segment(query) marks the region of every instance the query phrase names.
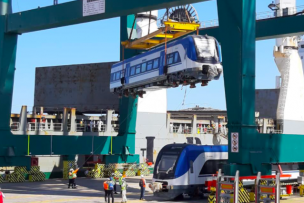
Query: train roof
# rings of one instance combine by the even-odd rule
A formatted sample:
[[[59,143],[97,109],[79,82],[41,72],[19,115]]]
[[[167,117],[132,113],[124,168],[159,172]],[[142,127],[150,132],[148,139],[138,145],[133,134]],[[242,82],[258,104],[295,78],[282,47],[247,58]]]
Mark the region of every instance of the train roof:
[[[178,143],[174,144],[170,144],[163,147],[162,151],[181,151],[185,150],[190,151],[195,151],[212,152],[228,152],[228,146],[226,145],[204,145],[186,144],[187,143],[183,144]]]
[[[193,37],[201,37],[207,39],[215,39],[214,37],[206,35],[188,35],[184,37],[173,41],[168,42],[168,43],[167,47],[169,48],[177,44],[180,44],[185,45],[186,42],[193,41]],[[141,54],[139,54],[128,59],[124,60],[124,63],[128,63],[130,61],[138,59],[146,56],[155,52],[157,52],[161,50],[164,50],[164,45],[161,45],[159,46]],[[112,68],[114,68],[118,66],[122,65],[123,61],[120,61],[112,66]]]

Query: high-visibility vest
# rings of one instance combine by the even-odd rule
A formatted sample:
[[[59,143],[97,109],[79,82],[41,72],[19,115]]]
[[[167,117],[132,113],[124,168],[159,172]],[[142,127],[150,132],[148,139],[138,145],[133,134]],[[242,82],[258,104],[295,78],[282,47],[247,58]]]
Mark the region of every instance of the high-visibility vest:
[[[73,179],[73,173],[71,172],[69,172],[69,179]]]
[[[123,190],[121,191],[126,190],[126,183],[124,181],[121,185],[121,190]]]
[[[0,203],[3,203],[3,194],[4,193],[0,192]]]
[[[124,184],[122,182],[122,177],[119,177],[119,185],[120,185]]]
[[[142,180],[142,184],[144,185],[142,185],[145,189],[146,185],[146,182],[144,178],[140,179]]]
[[[104,181],[103,186],[105,190],[108,190],[109,188],[108,182],[106,181]]]

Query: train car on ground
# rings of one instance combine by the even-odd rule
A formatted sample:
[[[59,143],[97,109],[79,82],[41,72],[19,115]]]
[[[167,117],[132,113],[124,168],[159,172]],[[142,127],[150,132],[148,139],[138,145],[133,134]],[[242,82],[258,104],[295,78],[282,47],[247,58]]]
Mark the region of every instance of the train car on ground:
[[[155,196],[169,200],[184,195],[192,196],[205,194],[209,193],[206,181],[211,181],[216,179],[216,174],[220,168],[225,174],[224,165],[228,164],[228,145],[204,145],[182,144],[170,144],[163,147],[159,153],[155,163],[153,177],[151,187],[153,190]],[[299,175],[299,166],[296,164],[282,164],[281,167],[284,174],[290,174],[291,178],[282,178],[280,182],[289,183],[296,183]],[[244,187],[252,187],[254,184],[254,180],[243,180]],[[273,175],[280,171],[277,165],[272,165]]]

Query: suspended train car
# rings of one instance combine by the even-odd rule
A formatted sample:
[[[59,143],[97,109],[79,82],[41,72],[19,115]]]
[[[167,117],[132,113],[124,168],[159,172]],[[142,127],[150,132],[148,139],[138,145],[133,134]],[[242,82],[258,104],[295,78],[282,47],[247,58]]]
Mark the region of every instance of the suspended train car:
[[[207,85],[209,81],[219,79],[223,70],[221,63],[222,61],[220,45],[215,38],[208,36],[192,35],[180,39],[167,44],[167,53],[165,57],[165,45],[156,48],[113,65],[111,70],[110,91],[122,95],[128,96],[129,94],[142,96],[145,91],[162,88],[176,87],[180,84],[188,85],[189,83],[191,88],[195,87],[195,83],[202,83],[202,86]]]

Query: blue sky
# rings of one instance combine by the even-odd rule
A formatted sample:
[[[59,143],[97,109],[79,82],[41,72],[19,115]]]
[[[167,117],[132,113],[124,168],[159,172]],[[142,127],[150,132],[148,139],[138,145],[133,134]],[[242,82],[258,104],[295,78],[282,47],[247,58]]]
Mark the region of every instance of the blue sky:
[[[34,99],[35,69],[37,67],[74,64],[119,61],[119,37],[120,35],[119,18],[114,18],[108,20],[100,21],[36,32],[22,35],[19,37],[15,77],[15,81],[12,112],[16,113],[19,112],[22,105],[27,105],[29,110],[32,108]],[[168,110],[176,110],[186,108],[196,105],[211,107],[221,109],[226,109],[223,77],[218,81],[209,82],[209,86],[202,88],[198,85],[196,89],[191,89],[187,88],[187,94],[185,95],[185,87],[172,89],[168,89]],[[275,88],[275,78],[279,73],[275,64],[272,53],[275,40],[257,41],[256,70],[256,88],[262,89]],[[217,19],[217,15],[216,0],[195,4],[194,5],[198,12],[201,21],[205,21]],[[22,11],[50,5],[53,3],[53,0],[13,0],[13,8],[14,12]],[[269,11],[267,6],[272,0],[257,0],[257,12]],[[297,5],[304,5],[303,0],[298,0]],[[72,0],[59,0],[59,3],[67,2]],[[185,101],[183,106],[182,104],[185,97]],[[160,10],[160,15],[164,12]]]

